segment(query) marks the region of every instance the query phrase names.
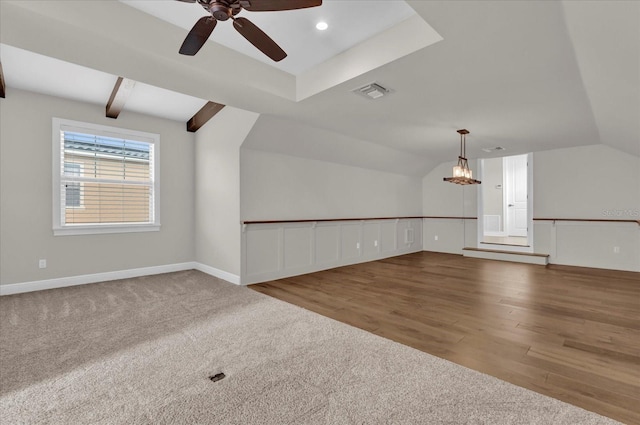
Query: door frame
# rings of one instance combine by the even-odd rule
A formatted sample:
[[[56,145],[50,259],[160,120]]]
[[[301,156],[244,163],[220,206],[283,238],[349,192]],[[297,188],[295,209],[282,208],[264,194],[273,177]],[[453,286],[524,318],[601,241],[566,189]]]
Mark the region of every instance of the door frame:
[[[478,185],[477,198],[477,248],[484,249],[491,249],[516,252],[534,252],[533,203],[534,205],[533,178],[533,153],[527,153],[527,189],[528,193],[527,212],[527,246],[502,245],[486,243],[482,243],[484,236],[484,217],[483,192],[483,184]],[[484,162],[482,158],[477,161],[478,171],[478,179],[482,182],[484,175]],[[503,190],[503,209],[505,209],[504,199],[505,195]],[[503,189],[504,187],[504,171],[503,169]],[[505,229],[506,231],[506,211],[505,214]],[[518,156],[516,155],[507,155],[510,156]]]

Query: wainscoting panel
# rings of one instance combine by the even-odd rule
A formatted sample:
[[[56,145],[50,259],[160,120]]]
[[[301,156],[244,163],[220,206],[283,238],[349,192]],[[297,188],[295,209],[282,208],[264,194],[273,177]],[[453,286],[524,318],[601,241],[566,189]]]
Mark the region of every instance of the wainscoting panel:
[[[422,251],[422,219],[382,219],[380,220],[360,220],[338,221],[259,223],[247,224],[243,227],[242,241],[243,259],[242,284],[257,283],[297,275],[414,252]]]
[[[365,223],[362,225],[363,235],[362,251],[365,258],[379,253],[380,227],[380,223]]]
[[[284,267],[289,268],[308,267],[313,263],[312,252],[312,237],[311,239],[312,228],[304,227],[283,228],[284,236]]]
[[[422,247],[422,234],[423,220],[421,219],[408,221],[405,225],[399,225],[396,229],[396,233],[397,249],[400,250],[408,249],[410,250],[417,246]]]
[[[559,264],[631,271],[640,271],[640,227],[637,223],[557,222],[548,229],[551,233],[551,253],[550,263]]]
[[[311,231],[315,238],[315,264],[319,266],[336,264],[340,257],[340,248],[341,244],[340,237],[340,226],[320,224]]]
[[[380,253],[390,253],[396,251],[398,246],[396,235],[396,223],[393,221],[387,221],[380,223]]]
[[[261,228],[246,234],[247,241],[246,246],[247,252],[245,266],[248,274],[275,272],[280,269],[280,254],[282,245],[281,236],[283,228]]]
[[[360,224],[343,224],[341,227],[341,238],[342,260],[349,260],[359,257],[361,253],[361,242],[362,238],[361,233],[362,229]]]
[[[464,247],[477,247],[477,220],[473,219],[464,219],[424,218],[423,246],[426,251],[461,254]]]

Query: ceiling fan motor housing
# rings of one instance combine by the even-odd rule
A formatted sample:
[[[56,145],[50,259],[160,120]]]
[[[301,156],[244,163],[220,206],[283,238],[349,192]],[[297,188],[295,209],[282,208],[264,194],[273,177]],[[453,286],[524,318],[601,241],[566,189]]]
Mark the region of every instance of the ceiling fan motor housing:
[[[225,3],[216,1],[215,1],[207,5],[207,9],[217,21],[225,21],[229,19],[233,15],[233,11],[231,7]]]
[[[196,0],[198,4],[199,4],[217,20],[221,21],[225,21],[238,13],[242,10],[242,6],[238,0]]]

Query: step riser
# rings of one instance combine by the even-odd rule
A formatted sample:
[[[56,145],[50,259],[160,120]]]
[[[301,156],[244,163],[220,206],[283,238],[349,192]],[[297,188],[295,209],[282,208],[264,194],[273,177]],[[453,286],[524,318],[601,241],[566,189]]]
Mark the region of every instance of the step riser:
[[[548,265],[548,257],[536,256],[520,255],[522,254],[517,255],[501,253],[486,252],[478,251],[463,250],[463,255],[467,257],[494,260],[515,262],[531,264],[542,265]]]

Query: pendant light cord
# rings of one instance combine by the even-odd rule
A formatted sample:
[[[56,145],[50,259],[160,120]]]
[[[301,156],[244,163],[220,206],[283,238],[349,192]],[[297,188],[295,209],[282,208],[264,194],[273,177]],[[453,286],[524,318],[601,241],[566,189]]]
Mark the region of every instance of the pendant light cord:
[[[466,158],[466,139],[465,134],[461,134],[461,145],[462,157],[465,158]]]

